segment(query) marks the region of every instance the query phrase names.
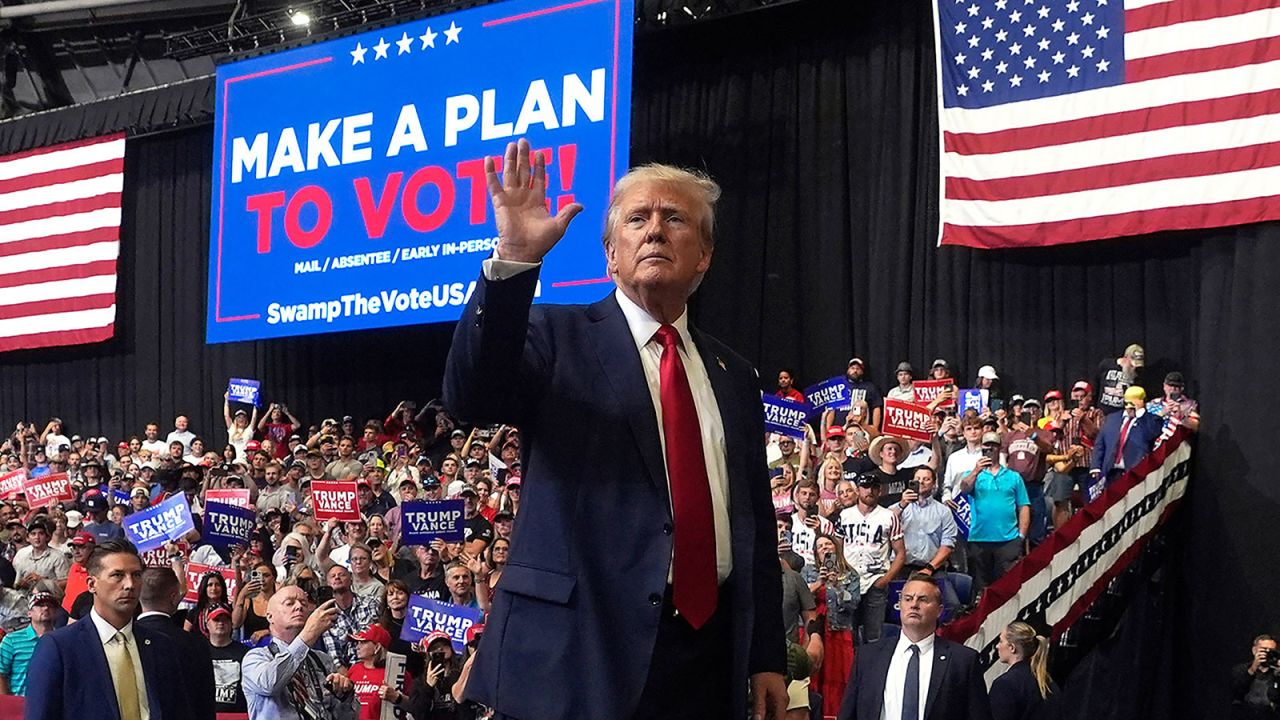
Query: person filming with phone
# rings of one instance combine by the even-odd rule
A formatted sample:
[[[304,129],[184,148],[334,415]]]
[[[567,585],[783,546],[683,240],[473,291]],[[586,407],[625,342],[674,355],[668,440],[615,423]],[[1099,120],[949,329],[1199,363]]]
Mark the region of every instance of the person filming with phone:
[[[1031,508],[1023,479],[1019,474],[1003,465],[1000,457],[1001,439],[997,433],[987,431],[981,438],[982,453],[973,470],[959,481],[960,494],[969,496],[971,519],[968,541],[969,567],[974,580],[973,589],[975,597],[1012,567],[1024,552],[1031,516]]]
[[[1241,720],[1248,718],[1280,718],[1280,651],[1277,646],[1277,641],[1273,636],[1264,634],[1255,638],[1252,644],[1252,658],[1250,663],[1237,665],[1232,671],[1232,717]]]

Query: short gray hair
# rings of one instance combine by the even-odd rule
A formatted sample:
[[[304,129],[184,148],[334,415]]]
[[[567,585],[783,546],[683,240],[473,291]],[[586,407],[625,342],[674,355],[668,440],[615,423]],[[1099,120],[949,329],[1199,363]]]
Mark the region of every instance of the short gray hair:
[[[603,236],[604,245],[608,245],[613,231],[618,223],[621,210],[620,203],[626,192],[641,182],[655,182],[675,184],[687,191],[700,206],[702,213],[699,224],[706,245],[713,248],[715,241],[715,205],[721,194],[721,187],[705,173],[699,170],[656,163],[651,163],[633,168],[615,183],[609,204]]]

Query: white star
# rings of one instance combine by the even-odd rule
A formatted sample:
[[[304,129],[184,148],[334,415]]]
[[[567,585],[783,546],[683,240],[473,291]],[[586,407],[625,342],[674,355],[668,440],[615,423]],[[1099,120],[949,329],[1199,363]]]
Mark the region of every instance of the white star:
[[[1024,36],[1029,37],[1033,36],[1036,31],[1036,27],[1033,25],[1028,25],[1024,27]]]
[[[974,66],[968,70],[968,75],[970,79],[977,79],[980,73],[980,68]]]
[[[961,96],[967,96],[969,87],[966,85],[961,85],[957,87],[957,94]]]
[[[400,55],[410,53],[412,48],[413,38],[408,36],[407,32],[405,32],[400,40],[395,42],[399,49],[397,54]]]
[[[968,46],[971,48],[977,48],[980,43],[980,38],[976,35],[969,37]]]
[[[1080,52],[1084,58],[1092,58],[1094,54],[1095,50],[1092,46],[1087,46]]]
[[[1079,67],[1073,65],[1067,69],[1067,71],[1069,78],[1077,78],[1079,71]]]
[[[1087,25],[1091,25],[1095,17],[1092,13],[1087,13],[1081,17],[1082,24]]]
[[[1037,14],[1040,19],[1046,19],[1050,13],[1049,9],[1045,6],[1042,6],[1038,9]]]
[[[1017,75],[1013,75],[1010,79],[1010,83],[1012,87],[1020,87],[1022,80],[1021,76]]]
[[[1107,39],[1109,35],[1109,29],[1105,26],[1097,28],[1096,32],[1098,39]]]
[[[991,92],[994,87],[994,81],[989,80],[982,83],[983,91],[986,92]]]
[[[1007,31],[1002,29],[995,34],[995,38],[996,38],[998,42],[1004,42],[1007,37]]]
[[[1095,64],[1099,72],[1106,72],[1109,67],[1109,61],[1104,59]]]
[[[1051,56],[1055,65],[1060,64],[1064,61],[1065,55],[1060,51]]]
[[[954,26],[955,34],[961,34],[965,32],[967,25],[963,22],[959,23]]]
[[[387,57],[387,52],[390,46],[381,36],[379,43],[372,48],[375,50],[375,61],[378,59],[382,59]]]
[[[1007,5],[1007,0],[997,0],[994,7],[998,10],[1002,10],[1006,9]]]
[[[1079,34],[1073,32],[1073,33],[1067,36],[1067,40],[1069,45],[1074,45],[1078,44]]]
[[[1106,6],[1107,4],[1107,0],[1097,0],[1097,5],[1100,6]]]
[[[1028,69],[1034,68],[1036,64],[1036,59],[1033,55],[1024,59],[1024,67]]]
[[[1015,24],[1020,23],[1021,19],[1021,11],[1014,11],[1009,15],[1010,22]]]
[[[1078,0],[1072,0],[1066,4],[1068,12],[1075,12],[1078,10],[1079,4]]]
[[[365,56],[368,49],[363,47],[361,43],[358,42],[355,50],[349,52],[353,58],[353,64],[363,64],[365,60]]]
[[[1052,26],[1055,32],[1060,32],[1064,29],[1065,25],[1064,21],[1060,19],[1055,20]]]
[[[954,58],[956,65],[963,65],[967,58],[963,53],[958,53]]]
[[[1038,75],[1040,83],[1048,83],[1050,76],[1050,72],[1046,70],[1042,70]]]
[[[984,50],[981,54],[983,61],[990,61],[993,57],[994,51],[988,48]]]
[[[1006,73],[1008,66],[1004,61],[1002,61],[996,65],[996,69],[998,74],[1002,74]]]
[[[968,7],[968,12],[969,16],[974,17],[979,13],[979,6],[975,4]]]
[[[1046,51],[1050,46],[1050,41],[1046,38],[1042,38],[1037,44],[1037,45],[1041,51]]]
[[[1018,43],[1014,42],[1009,48],[1009,52],[1014,55],[1020,55],[1022,46]]]
[[[990,16],[984,18],[982,22],[982,26],[984,30],[990,30],[993,25],[994,21]]]
[[[435,47],[434,43],[438,33],[432,31],[429,25],[423,35],[419,36],[422,42],[421,49],[431,48]]]
[[[460,43],[459,34],[462,28],[456,25],[456,23],[451,21],[450,27],[444,31],[446,38],[446,45],[456,43]]]

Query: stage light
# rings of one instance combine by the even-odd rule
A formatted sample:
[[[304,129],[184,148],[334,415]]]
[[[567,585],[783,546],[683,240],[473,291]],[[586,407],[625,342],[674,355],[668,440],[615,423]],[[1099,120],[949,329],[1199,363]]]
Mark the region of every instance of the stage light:
[[[301,27],[310,24],[311,20],[310,16],[305,11],[299,10],[291,12],[291,20],[293,25]]]

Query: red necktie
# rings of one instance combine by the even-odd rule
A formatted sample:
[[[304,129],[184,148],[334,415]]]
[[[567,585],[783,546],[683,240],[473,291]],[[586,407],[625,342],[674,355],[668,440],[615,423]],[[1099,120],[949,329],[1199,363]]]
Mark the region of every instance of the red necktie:
[[[1119,438],[1115,460],[1116,465],[1123,464],[1123,451],[1132,422],[1134,418],[1126,414],[1126,416],[1119,434]]]
[[[667,466],[674,519],[673,599],[676,608],[693,628],[699,628],[713,615],[717,602],[717,565],[711,496],[697,412],[685,369],[678,350],[680,339],[674,327],[663,324],[654,336],[664,346],[660,364],[661,404]]]

